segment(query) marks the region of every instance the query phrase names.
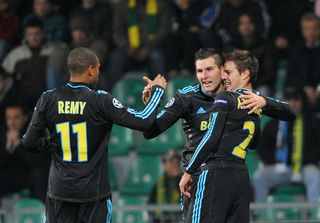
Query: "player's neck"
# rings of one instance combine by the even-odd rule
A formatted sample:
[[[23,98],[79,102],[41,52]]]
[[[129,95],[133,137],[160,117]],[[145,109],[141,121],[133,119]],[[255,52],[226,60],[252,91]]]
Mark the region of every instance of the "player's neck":
[[[81,75],[75,75],[70,77],[70,82],[80,83],[84,83],[90,85],[90,83],[87,78],[83,77],[85,76],[83,75],[79,74]]]
[[[213,91],[208,92],[206,91],[201,87],[203,93],[209,96],[214,96],[216,94],[221,92],[225,90],[224,86],[222,84],[218,85]]]
[[[253,84],[250,83],[246,84],[240,88],[246,88],[244,89],[252,90],[252,85]]]
[[[220,84],[220,85],[216,93],[219,93],[225,91],[225,88],[223,84]]]

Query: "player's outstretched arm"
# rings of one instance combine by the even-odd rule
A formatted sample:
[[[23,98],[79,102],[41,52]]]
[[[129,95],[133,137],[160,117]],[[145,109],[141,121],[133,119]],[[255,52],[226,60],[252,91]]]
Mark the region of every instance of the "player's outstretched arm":
[[[148,77],[144,76],[143,79],[147,84],[148,90],[147,88],[147,93],[148,92],[146,96],[149,96],[144,99],[143,100],[146,106],[147,102],[148,103],[151,96],[151,92],[153,87],[155,86],[159,86],[163,88],[164,89],[166,89],[167,85],[166,79],[162,75],[158,74],[154,80],[149,79]],[[144,89],[145,91],[146,89],[146,88]]]
[[[151,96],[151,94],[152,90],[150,86],[149,85],[148,83],[144,88],[143,92],[142,93],[142,100],[145,106],[149,101]]]
[[[186,109],[187,104],[186,98],[177,93],[176,95],[167,102],[164,109],[160,111],[157,115],[157,117],[153,124],[148,130],[143,132],[145,138],[150,139],[156,137],[176,123],[183,115]],[[144,89],[142,93],[142,100],[146,105],[149,100],[151,94],[151,90],[149,82],[150,82],[147,77],[143,77],[147,84]]]
[[[244,90],[243,95],[239,96],[242,100],[241,105],[243,109],[250,109],[249,114],[255,113],[254,112],[258,109],[262,109],[262,113],[273,118],[279,119],[285,121],[290,121],[295,119],[295,115],[293,111],[287,102],[282,101],[271,98],[270,97],[260,96],[250,91],[245,91]]]
[[[183,115],[186,109],[187,103],[185,99],[180,94],[176,94],[175,97],[171,98],[165,105],[164,109],[160,111],[157,115],[156,119],[152,125],[149,129],[143,132],[144,137],[148,139],[150,139],[156,137],[176,123]]]
[[[159,104],[162,97],[164,93],[164,89],[166,86],[166,82],[164,78],[159,74],[154,80],[149,83],[152,88],[152,92],[151,97],[148,103],[142,111],[137,111],[131,108],[126,108],[115,98],[111,94],[103,95],[99,100],[101,109],[104,114],[113,122],[122,126],[137,130],[143,131],[149,129],[153,123],[156,118],[159,108]]]
[[[267,103],[265,107],[263,109],[263,114],[271,117],[274,118],[285,121],[291,121],[295,119],[296,117],[295,113],[287,102],[282,101],[268,97],[265,97]]]
[[[145,76],[143,76],[143,79],[147,84],[144,89],[142,93],[142,100],[145,105],[149,102],[151,96],[152,88],[154,85],[158,85],[165,89],[166,89],[167,84],[166,80],[162,75],[158,74],[156,78],[152,81],[152,80]],[[164,84],[163,85],[163,86],[160,85]]]

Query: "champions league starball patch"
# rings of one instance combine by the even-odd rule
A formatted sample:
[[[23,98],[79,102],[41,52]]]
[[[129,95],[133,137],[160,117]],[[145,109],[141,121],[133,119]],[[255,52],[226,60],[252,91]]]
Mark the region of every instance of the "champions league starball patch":
[[[115,98],[113,98],[112,102],[115,107],[118,108],[123,108],[123,105]]]
[[[165,108],[168,108],[174,104],[175,100],[175,98],[172,98],[170,101],[169,100],[165,106]]]

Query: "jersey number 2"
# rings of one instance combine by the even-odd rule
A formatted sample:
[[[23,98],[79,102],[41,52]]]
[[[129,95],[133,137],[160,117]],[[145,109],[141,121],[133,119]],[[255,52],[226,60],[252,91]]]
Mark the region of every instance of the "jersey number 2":
[[[250,121],[247,121],[244,123],[243,130],[248,130],[249,132],[249,133],[245,140],[233,149],[233,150],[232,154],[243,159],[245,159],[246,155],[246,150],[248,146],[252,139],[253,135],[255,131],[255,126],[254,122]]]
[[[86,124],[84,121],[83,123],[79,123],[75,124],[72,125],[72,133],[77,135],[78,162],[84,162],[88,160],[87,149],[87,129]],[[63,161],[67,161],[71,162],[72,160],[71,144],[70,139],[70,126],[69,122],[64,122],[66,123],[61,123],[56,125],[56,130],[58,134],[60,134],[62,152],[63,154]]]

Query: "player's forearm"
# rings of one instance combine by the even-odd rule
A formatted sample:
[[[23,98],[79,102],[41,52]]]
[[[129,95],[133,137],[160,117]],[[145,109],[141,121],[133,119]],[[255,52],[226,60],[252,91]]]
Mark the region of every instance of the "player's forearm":
[[[150,115],[146,120],[145,118],[146,123],[141,122],[142,131],[146,131],[146,130],[150,129],[155,122],[157,118],[157,115],[159,111],[160,107],[160,102],[163,96],[164,92],[163,88],[159,87],[160,86],[155,86],[152,94],[151,99],[147,105],[146,106],[145,110],[148,112],[148,110],[151,111],[152,115]],[[154,110],[153,108],[154,106]]]
[[[152,125],[148,130],[143,132],[144,137],[147,139],[151,139],[158,136],[159,135],[165,131],[173,125],[178,121],[180,117],[173,114],[169,111],[165,110],[162,110],[161,112],[157,114],[156,120],[154,121]]]
[[[226,113],[214,113],[211,120],[209,128],[199,144],[188,165],[186,169],[186,173],[192,174],[198,170],[203,162],[204,162],[211,152],[215,154],[216,148],[217,150],[218,143],[223,131],[224,125],[227,115]]]
[[[279,119],[285,121],[291,121],[295,119],[295,115],[289,104],[286,102],[278,100],[268,97],[264,97],[266,101],[266,105],[263,109],[263,114],[269,116],[273,118]]]
[[[153,91],[151,98],[146,106],[143,110],[138,112],[133,109],[129,109],[125,112],[124,116],[115,118],[115,123],[130,128],[141,131],[145,131],[149,129],[153,124],[156,118],[160,105],[160,101],[163,95],[164,91],[161,87],[156,86],[153,90],[152,93]]]
[[[144,137],[147,139],[151,139],[156,137],[162,133],[163,131],[160,130],[158,125],[155,122],[148,130],[144,131],[143,132]]]
[[[164,93],[164,89],[159,86],[154,86],[152,92],[151,100],[149,100],[149,102],[146,106],[144,110],[146,112],[151,112],[151,115],[149,117],[141,121],[141,130],[144,131],[148,130],[154,123],[156,119],[157,115],[159,111],[160,106],[160,102],[162,98]],[[144,120],[145,120],[145,124],[144,121]]]

